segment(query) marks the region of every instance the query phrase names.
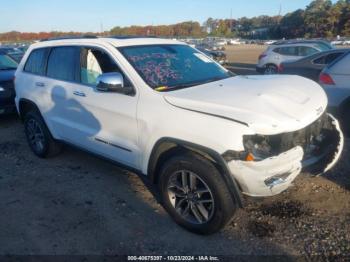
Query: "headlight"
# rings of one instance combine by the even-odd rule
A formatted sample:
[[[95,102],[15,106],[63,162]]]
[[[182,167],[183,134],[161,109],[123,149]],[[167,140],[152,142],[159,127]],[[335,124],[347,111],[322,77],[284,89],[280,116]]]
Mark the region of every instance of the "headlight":
[[[273,156],[275,151],[272,147],[270,143],[273,138],[271,137],[256,135],[243,136],[244,151],[239,152],[230,150],[226,152],[222,155],[224,159],[228,162],[235,160],[248,161],[261,161],[265,159]]]
[[[253,135],[255,136],[244,136],[243,143],[246,151],[249,155],[250,156],[248,160],[253,161],[260,161],[273,156],[274,154],[274,150],[271,145],[272,144],[276,143],[278,141],[271,141],[272,137],[270,135],[269,137],[265,136],[257,135]]]
[[[2,92],[6,90],[4,88],[0,86],[0,92]]]

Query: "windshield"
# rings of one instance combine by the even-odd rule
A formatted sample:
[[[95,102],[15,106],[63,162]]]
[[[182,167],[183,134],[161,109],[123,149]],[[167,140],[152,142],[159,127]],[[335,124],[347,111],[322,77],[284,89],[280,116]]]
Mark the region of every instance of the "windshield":
[[[12,59],[8,56],[3,54],[0,54],[0,70],[7,70],[16,69],[18,64]]]
[[[135,46],[118,48],[121,52],[149,86],[158,91],[168,91],[183,88],[220,80],[233,76],[231,72],[220,66],[212,60],[192,47],[185,45],[148,45],[146,46]]]

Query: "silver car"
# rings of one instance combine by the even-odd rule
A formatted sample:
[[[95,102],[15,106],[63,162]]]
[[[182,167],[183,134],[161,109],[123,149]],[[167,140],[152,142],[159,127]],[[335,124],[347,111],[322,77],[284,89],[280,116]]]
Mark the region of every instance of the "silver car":
[[[279,70],[280,65],[284,62],[289,61],[295,61],[304,57],[318,53],[318,52],[330,50],[333,48],[330,44],[324,41],[320,40],[303,40],[299,41],[296,40],[292,41],[282,41],[276,42],[268,47],[266,51],[259,56],[258,63],[256,67],[257,72],[265,74],[276,74]]]
[[[350,113],[350,52],[347,53],[330,65],[324,69],[319,78],[319,82],[323,87],[327,94],[329,102],[329,109],[343,120],[343,126],[346,132],[350,135],[350,123],[349,119]]]

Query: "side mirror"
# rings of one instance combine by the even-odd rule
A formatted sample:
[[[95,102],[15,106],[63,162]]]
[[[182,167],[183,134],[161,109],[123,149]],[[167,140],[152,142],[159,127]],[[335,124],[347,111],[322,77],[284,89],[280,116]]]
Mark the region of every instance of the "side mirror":
[[[98,76],[96,89],[101,92],[113,92],[125,94],[129,94],[131,90],[131,88],[127,87],[124,86],[124,81],[123,76],[119,73],[114,72],[112,73],[105,73]]]

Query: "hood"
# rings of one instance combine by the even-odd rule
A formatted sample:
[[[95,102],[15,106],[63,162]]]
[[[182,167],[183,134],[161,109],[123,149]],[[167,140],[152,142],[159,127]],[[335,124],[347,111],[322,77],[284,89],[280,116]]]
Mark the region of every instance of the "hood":
[[[310,80],[297,76],[288,76],[273,75],[269,76],[238,76],[198,86],[166,93],[163,98],[173,106],[210,115],[221,117],[247,125],[257,134],[268,135],[295,131],[301,129],[315,121],[325,110],[327,106],[327,98],[322,88],[316,83]]]

